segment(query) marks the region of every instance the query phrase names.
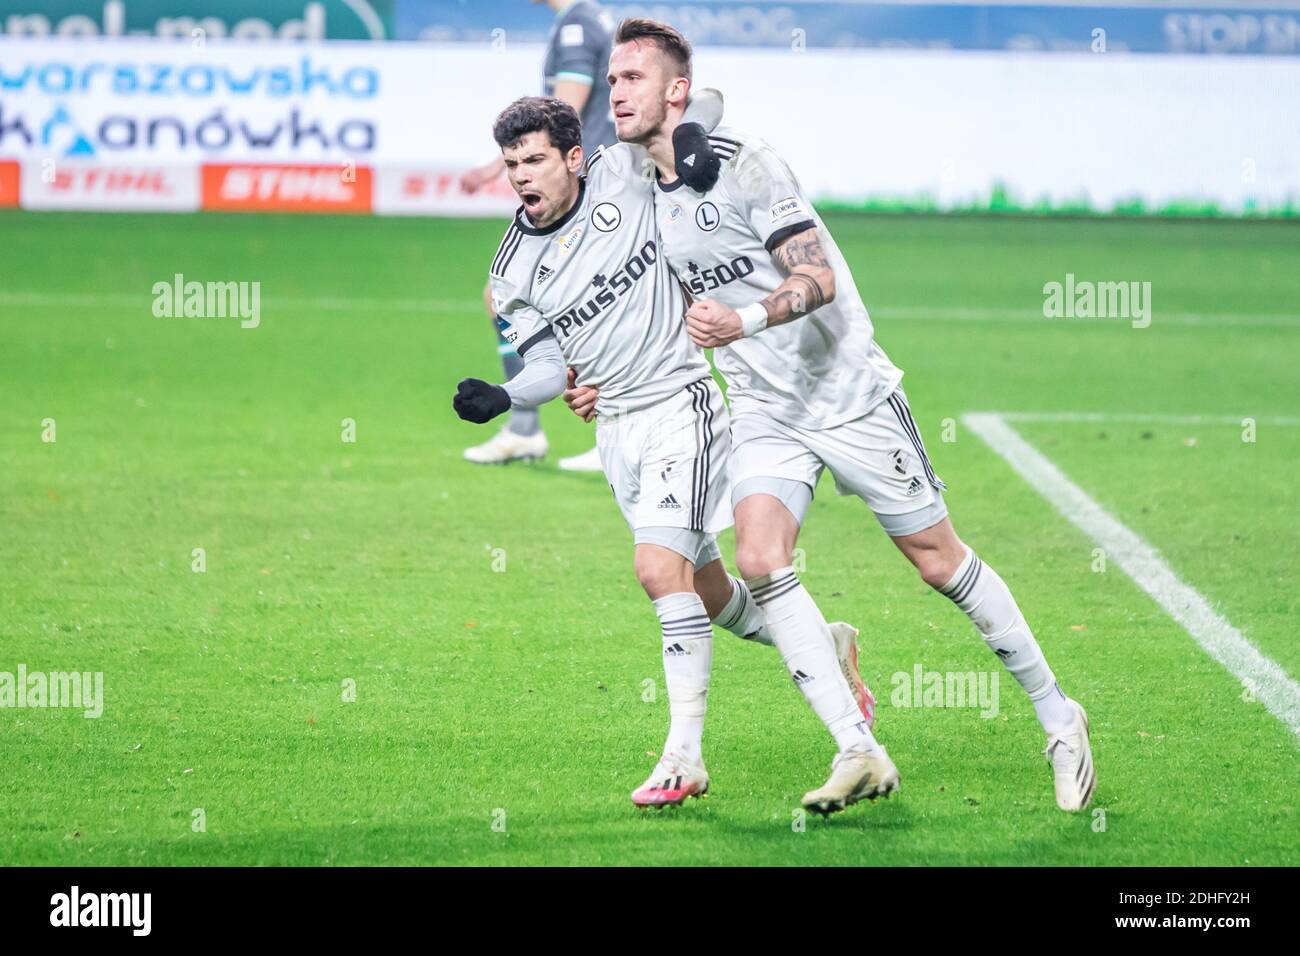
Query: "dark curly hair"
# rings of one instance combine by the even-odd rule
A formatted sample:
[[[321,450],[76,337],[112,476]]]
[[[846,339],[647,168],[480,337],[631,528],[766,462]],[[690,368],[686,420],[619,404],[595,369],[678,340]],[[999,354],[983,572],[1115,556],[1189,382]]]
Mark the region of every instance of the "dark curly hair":
[[[578,115],[571,105],[557,98],[549,97],[527,96],[514,101],[500,113],[493,125],[493,136],[498,145],[503,148],[515,146],[527,134],[540,131],[546,132],[552,145],[559,149],[562,156],[567,156],[573,147],[582,144],[581,123]]]

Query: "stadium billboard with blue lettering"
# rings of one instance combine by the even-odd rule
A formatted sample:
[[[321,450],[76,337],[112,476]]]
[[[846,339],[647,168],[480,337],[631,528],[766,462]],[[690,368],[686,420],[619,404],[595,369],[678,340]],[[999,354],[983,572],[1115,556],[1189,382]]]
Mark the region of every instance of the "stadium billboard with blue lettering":
[[[1231,5],[1117,3],[1105,5],[847,2],[843,0],[801,0],[797,3],[696,1],[669,3],[606,3],[615,17],[648,16],[673,22],[698,45],[830,49],[857,48],[1085,52],[1093,50],[1101,30],[1109,50],[1147,53],[1300,55],[1300,5],[1245,6]],[[472,3],[399,0],[395,6],[395,28],[398,39],[481,42],[504,35],[515,41],[542,41],[549,27],[550,13],[543,7],[526,8],[514,0],[476,0]]]
[[[1026,5],[681,2],[666,4],[607,4],[615,14],[665,17],[684,29],[696,45],[696,80],[727,93],[727,122],[760,133],[788,157],[810,193],[824,203],[863,209],[1300,216],[1300,127],[1293,120],[1300,81],[1299,16],[1295,8]],[[460,192],[459,175],[494,155],[490,121],[515,96],[538,92],[550,9],[524,0],[256,0],[0,0],[0,158],[8,182],[21,170],[18,201],[25,206],[187,208],[290,208],[447,215],[508,213],[515,201],[503,180],[472,196]]]

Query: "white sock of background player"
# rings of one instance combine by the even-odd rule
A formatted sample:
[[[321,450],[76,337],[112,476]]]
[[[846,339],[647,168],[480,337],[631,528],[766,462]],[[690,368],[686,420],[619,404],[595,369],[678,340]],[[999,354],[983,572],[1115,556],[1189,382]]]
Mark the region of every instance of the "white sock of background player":
[[[741,638],[774,647],[772,639],[765,626],[765,618],[744,582],[734,577],[729,577],[733,587],[731,599],[719,614],[713,619],[713,623]]]

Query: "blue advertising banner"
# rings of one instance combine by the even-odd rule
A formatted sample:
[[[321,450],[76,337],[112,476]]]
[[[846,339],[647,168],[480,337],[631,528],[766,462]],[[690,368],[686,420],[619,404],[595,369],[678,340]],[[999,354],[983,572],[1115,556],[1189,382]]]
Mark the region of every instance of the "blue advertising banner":
[[[1104,5],[851,2],[847,0],[798,0],[794,2],[750,2],[746,0],[681,0],[675,3],[604,3],[615,17],[647,16],[673,23],[699,45],[786,48],[919,48],[967,50],[1263,55],[1300,55],[1300,3],[1260,6],[1130,3]],[[396,0],[394,28],[396,39],[484,43],[544,41],[554,17],[547,6],[514,0]]]
[[[781,49],[892,48],[908,49],[1300,56],[1300,0],[1249,0],[1239,6],[1217,0],[1178,2],[1010,3],[842,0],[679,0],[665,3],[604,3],[614,17],[646,16],[674,23],[699,46]],[[527,0],[0,0],[0,36],[76,39],[137,36],[189,41],[198,33],[209,39],[314,41],[336,39],[428,41],[495,44],[545,42],[555,16],[548,5]]]

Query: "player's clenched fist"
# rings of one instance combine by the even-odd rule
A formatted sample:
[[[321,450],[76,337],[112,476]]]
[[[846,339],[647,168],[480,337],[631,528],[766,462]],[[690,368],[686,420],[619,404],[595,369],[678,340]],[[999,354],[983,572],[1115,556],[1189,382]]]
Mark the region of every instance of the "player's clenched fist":
[[[598,394],[598,390],[589,386],[576,386],[576,371],[571,366],[568,370],[567,381],[568,387],[562,394],[563,399],[573,412],[586,422],[590,422],[594,418]]]
[[[467,378],[460,381],[453,403],[454,409],[461,419],[476,423],[484,423],[509,410],[511,403],[510,396],[503,387],[493,385],[478,379]]]
[[[714,300],[705,299],[692,303],[686,312],[686,324],[691,338],[698,347],[705,348],[716,348],[726,346],[744,336],[741,318],[736,311]]]

